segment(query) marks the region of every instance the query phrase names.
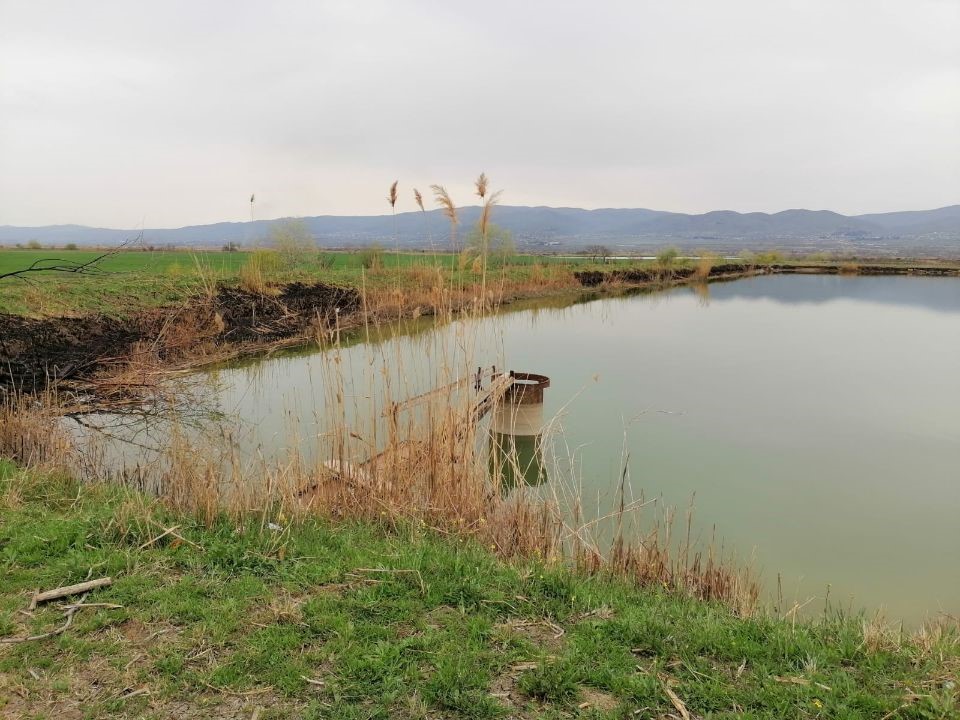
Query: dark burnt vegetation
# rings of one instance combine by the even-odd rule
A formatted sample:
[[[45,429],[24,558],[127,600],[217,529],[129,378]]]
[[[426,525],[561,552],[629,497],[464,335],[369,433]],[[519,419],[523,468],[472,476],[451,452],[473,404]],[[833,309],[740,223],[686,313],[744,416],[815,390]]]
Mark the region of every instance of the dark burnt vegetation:
[[[682,266],[665,268],[654,266],[647,267],[616,269],[607,271],[591,270],[575,272],[574,276],[583,286],[594,287],[604,283],[645,284],[652,284],[696,279],[698,274],[704,274],[701,268],[690,266]],[[744,263],[724,263],[711,265],[704,277],[714,278],[745,274],[751,271],[751,266]]]
[[[960,276],[960,269],[953,266],[898,265],[866,263],[854,261],[847,261],[838,263],[822,264],[725,262],[713,264],[709,267],[686,265],[667,267],[652,265],[647,267],[604,270],[590,270],[574,272],[574,276],[582,286],[595,287],[605,283],[635,285],[654,285],[658,283],[672,283],[688,281],[727,279],[753,274],[887,275],[906,275],[948,277]]]
[[[220,286],[212,293],[195,297],[178,306],[146,311],[129,318],[118,318],[105,315],[35,318],[0,313],[0,392],[35,392],[54,386],[80,386],[94,378],[132,366],[166,365],[211,359],[287,340],[304,339],[357,311],[362,304],[359,291],[327,284],[293,283],[271,292],[257,293],[235,287]]]

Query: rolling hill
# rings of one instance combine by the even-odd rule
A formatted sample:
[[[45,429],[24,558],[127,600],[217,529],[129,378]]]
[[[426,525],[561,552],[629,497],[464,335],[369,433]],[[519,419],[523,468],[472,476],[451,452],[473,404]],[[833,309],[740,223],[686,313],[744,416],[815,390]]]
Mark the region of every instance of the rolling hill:
[[[642,251],[670,245],[732,251],[748,248],[778,247],[795,250],[839,250],[878,254],[922,254],[954,257],[960,254],[960,204],[937,209],[848,216],[825,210],[790,209],[775,213],[716,211],[699,214],[686,214],[644,209],[596,209],[508,206],[496,207],[495,222],[512,233],[519,247],[529,250],[560,251],[575,250],[598,243],[624,251]],[[439,210],[376,216],[319,216],[299,218],[321,246],[354,247],[379,243],[389,247],[396,243],[405,248],[450,247],[449,223]],[[272,225],[284,220],[261,220],[250,222],[227,222],[170,229],[144,229],[143,243],[159,246],[213,246],[234,242],[249,246],[265,242]],[[35,240],[45,245],[111,245],[140,234],[136,231],[71,225],[38,227],[0,226],[0,244],[10,246]],[[460,210],[460,236],[465,235],[478,219],[479,207],[467,207]]]

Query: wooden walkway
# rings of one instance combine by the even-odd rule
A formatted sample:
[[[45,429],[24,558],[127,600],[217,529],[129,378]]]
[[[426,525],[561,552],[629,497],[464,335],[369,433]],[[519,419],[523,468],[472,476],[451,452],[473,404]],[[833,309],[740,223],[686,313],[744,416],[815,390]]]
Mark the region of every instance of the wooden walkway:
[[[467,424],[460,429],[465,432],[467,427],[474,425],[490,412],[516,382],[512,373],[499,373],[493,367],[486,370],[478,369],[477,373],[413,397],[399,403],[393,403],[381,413],[383,417],[395,416],[441,395],[466,387],[472,382],[476,396],[471,400],[467,413]],[[423,442],[415,440],[405,440],[394,446],[377,453],[357,464],[347,462],[342,465],[335,461],[324,463],[338,477],[347,477],[363,485],[371,485],[378,474],[378,469],[399,461],[409,460],[421,447]],[[300,492],[303,499],[318,486]],[[488,378],[487,387],[482,386]]]
[[[509,389],[513,382],[512,374],[506,373],[497,373],[495,366],[485,370],[478,368],[478,372],[403,401],[398,403],[393,403],[382,411],[382,416],[387,417],[409,410],[432,399],[465,387],[472,383],[478,395],[471,403],[468,417],[475,422],[488,413]],[[482,387],[486,379],[490,381],[486,388]]]
[[[512,375],[506,374],[493,375],[489,386],[485,389],[480,391],[471,406],[470,413],[471,420],[474,422],[478,421],[500,401],[514,383],[514,379]]]

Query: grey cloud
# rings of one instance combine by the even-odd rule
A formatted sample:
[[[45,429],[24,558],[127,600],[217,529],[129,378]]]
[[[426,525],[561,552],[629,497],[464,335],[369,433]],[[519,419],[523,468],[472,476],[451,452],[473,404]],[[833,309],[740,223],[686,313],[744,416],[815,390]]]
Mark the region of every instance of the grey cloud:
[[[398,176],[406,187],[442,182],[469,203],[469,179],[484,169],[513,203],[583,206],[641,206],[692,212],[720,208],[773,211],[798,206],[861,212],[942,206],[960,199],[960,3],[948,0],[770,2],[766,0],[643,2],[351,2],[22,3],[0,0],[0,224],[72,222],[116,226],[146,221],[155,227],[244,218],[250,192],[263,199],[259,212],[283,215],[384,212],[383,189]]]

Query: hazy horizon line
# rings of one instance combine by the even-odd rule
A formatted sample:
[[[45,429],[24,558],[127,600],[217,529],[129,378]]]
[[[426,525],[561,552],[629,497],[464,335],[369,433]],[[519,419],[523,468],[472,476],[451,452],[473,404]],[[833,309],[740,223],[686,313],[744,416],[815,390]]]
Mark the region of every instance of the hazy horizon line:
[[[814,212],[826,212],[853,218],[869,215],[879,215],[910,212],[930,212],[960,206],[960,202],[940,206],[851,213],[846,213],[828,208],[788,207],[773,212],[756,210],[736,210],[728,208],[717,208],[701,212],[689,212],[673,210],[665,210],[641,206],[608,206],[588,207],[567,205],[525,204],[514,205],[506,204],[497,205],[501,208],[514,208],[560,210],[575,210],[587,212],[616,211],[634,211],[639,210],[676,215],[682,215],[694,217],[717,213],[734,213],[740,215],[766,215],[771,216],[791,211]],[[92,225],[80,222],[57,222],[38,225],[23,225],[6,222],[0,223],[0,227],[17,228],[30,228],[81,227],[108,230],[173,230],[222,224],[241,224],[326,217],[347,218],[380,218],[391,217],[394,213],[387,212],[371,214],[327,213],[316,214],[286,215],[271,217],[256,217],[248,219],[228,219],[205,222],[194,222],[178,225],[149,225],[145,222],[134,226]],[[442,208],[430,208],[423,211],[417,209],[397,211],[396,215],[442,212]],[[480,208],[479,204],[457,206],[458,211]]]

